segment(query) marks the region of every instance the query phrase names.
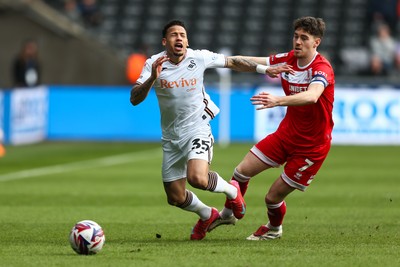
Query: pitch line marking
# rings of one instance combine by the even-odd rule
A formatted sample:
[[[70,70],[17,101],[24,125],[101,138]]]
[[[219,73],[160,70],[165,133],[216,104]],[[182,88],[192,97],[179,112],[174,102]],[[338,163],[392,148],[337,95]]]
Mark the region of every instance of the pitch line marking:
[[[152,157],[157,157],[161,156],[160,149],[155,149],[151,150],[143,151],[139,152],[127,153],[118,155],[110,156],[94,159],[75,162],[68,163],[49,166],[30,169],[8,173],[0,175],[0,182],[24,179],[52,174],[62,173],[93,168],[123,164],[137,162],[137,161],[150,159]]]

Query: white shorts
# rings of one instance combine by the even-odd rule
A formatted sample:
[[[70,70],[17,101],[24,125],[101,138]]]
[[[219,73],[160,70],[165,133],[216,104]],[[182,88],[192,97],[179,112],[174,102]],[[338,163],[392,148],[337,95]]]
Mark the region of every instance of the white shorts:
[[[188,177],[187,176],[187,162],[192,159],[201,159],[206,161],[210,164],[212,160],[213,152],[213,146],[214,140],[212,135],[210,126],[208,125],[200,129],[190,136],[177,140],[170,140],[162,139],[163,158],[162,169],[162,176],[163,182],[169,182]]]

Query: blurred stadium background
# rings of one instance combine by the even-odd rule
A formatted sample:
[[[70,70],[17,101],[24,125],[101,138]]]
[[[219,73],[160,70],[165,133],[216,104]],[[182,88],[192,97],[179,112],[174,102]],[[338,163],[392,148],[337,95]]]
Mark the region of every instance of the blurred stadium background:
[[[161,45],[161,30],[164,24],[171,19],[181,19],[187,24],[190,46],[195,49],[208,49],[215,52],[224,51],[231,54],[265,56],[273,53],[291,50],[292,22],[295,18],[308,15],[321,17],[326,21],[327,29],[323,42],[319,50],[331,60],[336,73],[337,95],[335,119],[337,136],[348,133],[343,143],[351,144],[360,140],[369,140],[381,144],[400,144],[400,71],[395,68],[385,75],[371,75],[368,70],[371,55],[369,41],[374,34],[374,14],[385,9],[393,11],[396,16],[398,1],[352,0],[112,0],[94,0],[100,20],[90,25],[73,15],[66,6],[67,0],[0,0],[0,30],[1,34],[0,65],[0,101],[0,126],[3,130],[3,142],[10,144],[24,143],[44,139],[100,139],[159,140],[159,117],[155,96],[150,94],[149,100],[133,110],[129,103],[129,93],[131,84],[126,75],[128,58],[134,53],[153,54],[163,49]],[[261,132],[265,135],[265,127],[274,128],[282,115],[280,110],[259,117],[249,105],[243,105],[250,95],[261,88],[276,88],[278,84],[258,74],[231,73],[229,101],[225,102],[223,93],[218,91],[221,87],[221,73],[210,69],[206,74],[206,84],[215,100],[229,112],[230,120],[243,128],[230,130],[228,125],[214,127],[216,136],[222,135],[222,130],[227,130],[230,139],[237,141],[254,141]],[[12,79],[12,63],[22,44],[28,37],[38,41],[41,72],[41,83],[39,88],[15,88]],[[400,37],[396,17],[394,22],[390,20],[393,38]],[[41,127],[37,137],[30,139],[24,137],[27,131],[35,131]],[[19,132],[22,137],[13,138],[13,132]],[[36,117],[39,113],[46,114],[40,119]],[[226,114],[221,114],[221,120],[226,120]],[[240,106],[240,110],[229,106]],[[218,118],[215,124],[221,124]]]

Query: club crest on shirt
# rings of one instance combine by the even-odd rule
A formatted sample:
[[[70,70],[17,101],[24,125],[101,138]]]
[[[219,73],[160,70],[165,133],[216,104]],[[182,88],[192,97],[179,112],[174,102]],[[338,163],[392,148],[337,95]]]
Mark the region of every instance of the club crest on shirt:
[[[197,66],[194,60],[190,60],[190,64],[188,65],[187,69],[191,71],[195,70],[197,67]]]

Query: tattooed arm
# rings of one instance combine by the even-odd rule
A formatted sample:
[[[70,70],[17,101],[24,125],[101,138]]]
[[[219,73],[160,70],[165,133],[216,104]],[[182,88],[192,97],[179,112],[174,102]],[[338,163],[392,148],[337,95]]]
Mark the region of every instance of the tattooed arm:
[[[265,74],[271,77],[277,77],[280,73],[284,72],[288,72],[293,74],[293,68],[289,65],[269,66],[265,67],[266,57],[257,57],[235,56],[231,56],[226,58],[226,62],[225,67],[241,72],[260,72],[257,70],[257,66],[264,66],[263,70],[265,70]]]
[[[225,67],[241,72],[255,72],[257,64],[261,64],[254,60],[254,59],[258,59],[256,58],[251,57],[235,56],[230,56],[226,58],[226,62]],[[264,61],[265,63],[265,58]]]
[[[151,76],[150,78],[146,80],[143,84],[135,84],[131,90],[130,101],[133,106],[135,106],[141,103],[147,96],[156,79]]]

